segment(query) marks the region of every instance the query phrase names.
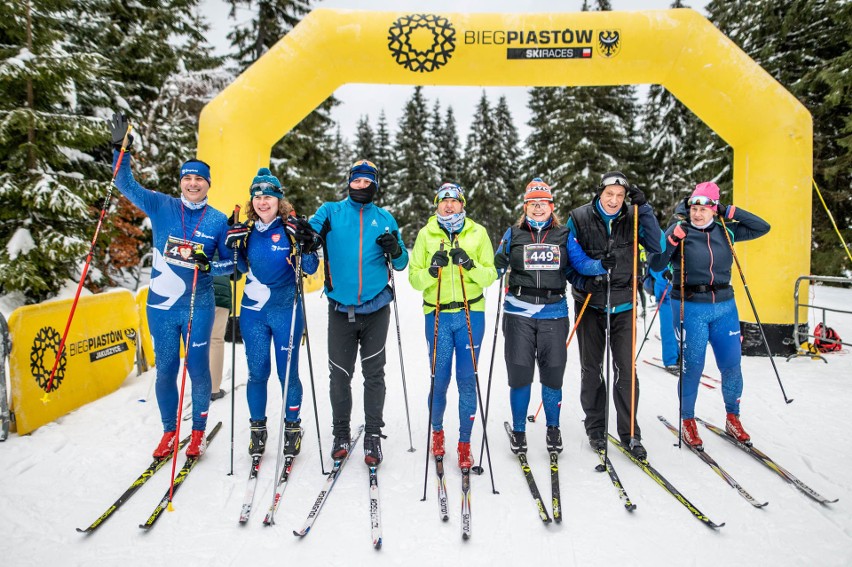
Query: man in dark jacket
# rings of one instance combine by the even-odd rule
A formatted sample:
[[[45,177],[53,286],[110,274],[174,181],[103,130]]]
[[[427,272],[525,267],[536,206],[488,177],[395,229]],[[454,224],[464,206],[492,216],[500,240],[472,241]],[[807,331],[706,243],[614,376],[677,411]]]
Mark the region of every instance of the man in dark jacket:
[[[661,250],[662,232],[650,206],[639,188],[629,184],[623,173],[616,171],[607,173],[602,177],[596,197],[591,202],[571,211],[567,227],[591,259],[609,258],[608,265],[615,259],[615,267],[609,270],[609,275],[595,278],[571,277],[576,314],[580,312],[587,294],[591,293],[591,299],[576,331],[581,361],[581,403],[586,416],[585,427],[591,447],[598,452],[606,448],[606,387],[603,370],[606,341],[607,311],[610,319],[610,344],[614,374],[613,397],[617,414],[617,431],[620,439],[638,459],[647,459],[647,453],[641,442],[641,435],[636,418],[639,391],[637,378],[634,393],[631,382],[633,359],[633,297],[634,211],[638,210],[638,240],[651,255]],[[629,208],[624,201],[628,195],[632,204]],[[607,298],[607,276],[610,283],[610,292]]]

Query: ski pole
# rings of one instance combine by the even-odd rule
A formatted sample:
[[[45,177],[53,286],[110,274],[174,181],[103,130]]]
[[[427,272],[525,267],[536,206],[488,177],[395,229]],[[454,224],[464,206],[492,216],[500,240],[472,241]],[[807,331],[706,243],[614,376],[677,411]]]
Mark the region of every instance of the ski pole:
[[[435,318],[433,340],[433,346],[431,360],[431,368],[430,389],[428,401],[427,438],[425,457],[424,486],[422,501],[426,501],[426,495],[428,478],[429,458],[431,443],[431,435],[432,429],[431,422],[433,407],[433,401],[437,356],[437,351],[439,328],[439,319],[441,303],[441,298],[442,266],[438,266],[437,271],[437,289],[435,309]],[[439,250],[444,251],[444,243],[442,239]]]
[[[610,344],[611,336],[611,270],[607,270],[606,297],[606,323],[605,346],[605,366],[606,364],[605,398],[606,402],[604,415],[605,421],[605,432],[604,439],[605,443],[604,452],[604,463],[608,458],[609,419],[609,414],[611,383],[611,348]],[[595,468],[601,468],[598,470],[605,470],[602,463]]]
[[[678,412],[679,432],[677,447],[682,448],[682,428],[683,420],[682,416],[683,400],[682,401],[683,391],[684,361],[684,321],[685,277],[685,265],[684,254],[685,248],[683,239],[681,240],[680,247],[680,294],[679,317],[679,333],[678,337],[679,343],[679,368],[678,389],[679,405]]]
[[[635,363],[637,360],[645,343],[646,343],[654,322],[660,309],[662,303],[665,299],[669,289],[668,285],[664,289],[651,320],[650,324],[649,324],[640,346],[636,353],[634,360]]]
[[[174,490],[174,484],[178,454],[180,447],[180,427],[182,419],[183,404],[188,363],[189,353],[191,346],[191,335],[198,276],[199,270],[197,264],[194,269],[190,300],[189,316],[187,326],[187,333],[185,343],[185,353],[176,420],[176,427],[173,453],[172,458],[171,487],[170,487],[167,507],[168,511],[174,511],[172,501]]]
[[[484,421],[487,421],[490,409],[490,396],[494,362],[500,317],[502,304],[502,296],[505,276],[505,272],[500,279],[498,296],[497,311],[491,357],[489,369]],[[476,475],[481,475],[484,470],[481,465],[474,465],[471,469]],[[480,449],[479,463],[481,463],[484,450],[484,437]]]
[[[318,446],[319,450],[321,469],[323,475],[327,474],[324,468],[324,460],[322,457],[323,453],[322,449],[320,428],[316,395],[314,375],[312,362],[312,358],[309,335],[304,291],[304,279],[300,278],[298,282],[304,325],[304,334],[306,349],[308,357],[309,373],[311,385],[311,391],[315,417],[315,423],[317,431]]]
[[[631,364],[631,384],[630,435],[629,448],[631,452],[638,442],[635,436],[636,391],[636,367],[635,363],[636,347],[636,314],[638,291],[638,217],[639,219],[638,205],[633,205],[634,216],[633,221],[633,267],[632,298],[632,308],[633,310],[631,319],[632,323],[631,341],[632,355],[633,360]]]
[[[487,422],[481,395],[478,373],[477,360],[475,349],[475,344],[472,333],[472,329],[470,315],[470,310],[465,289],[463,267],[458,265],[460,284],[462,295],[471,355],[480,413],[483,423],[483,438],[485,446],[493,494],[500,494],[496,489],[493,474],[493,469],[490,456],[490,449],[487,436]],[[453,246],[458,247],[458,241],[457,236]]]
[[[762,339],[777,379],[780,388],[785,401],[788,404],[792,403],[794,399],[788,399],[785,392],[778,370],[775,363],[761,322],[759,318],[753,298],[751,294],[735,250],[723,216],[719,215],[726,238],[743,284],[758,326],[760,333]]]
[[[56,356],[45,391],[45,396],[41,399],[46,404],[47,396],[52,390],[53,383],[56,372],[64,351],[65,343],[85,280],[93,258],[94,249],[112,196],[112,188],[124,156],[127,151],[127,143],[132,130],[132,124],[128,124],[113,174],[98,220],[77,288],[68,318],[57,351]]]
[[[276,484],[280,474],[283,452],[284,429],[286,414],[289,385],[292,379],[291,372],[291,364],[293,352],[295,346],[294,335],[300,287],[297,283],[294,287],[294,295],[289,333],[288,350],[284,382],[282,386],[282,400],[278,438],[278,445],[274,478]],[[300,282],[302,270],[301,263],[301,255],[299,246],[294,242],[295,282]],[[273,524],[276,505],[276,491],[273,489],[272,503],[268,513],[269,524]]]
[[[236,340],[237,312],[236,307],[238,270],[237,266],[238,260],[238,248],[235,246],[233,250],[233,260],[234,266],[232,278],[231,315],[231,332],[232,352],[231,375],[231,426],[230,469],[229,476],[233,475],[234,467],[234,441],[235,419],[235,362]],[[239,205],[235,205],[233,216],[233,223],[239,223],[239,217],[241,209]]]
[[[566,349],[568,348],[581,320],[592,295],[591,293],[587,293],[587,295],[579,314],[566,342]],[[534,423],[543,407],[543,401],[542,399],[535,414],[527,416],[527,420]]]
[[[409,452],[415,452],[415,448],[413,447],[408,399],[403,357],[399,319],[395,284],[394,271],[392,264],[391,259],[389,254],[385,254],[386,262],[392,290],[396,328],[399,358],[405,405],[410,446]],[[390,230],[386,228],[386,234]]]

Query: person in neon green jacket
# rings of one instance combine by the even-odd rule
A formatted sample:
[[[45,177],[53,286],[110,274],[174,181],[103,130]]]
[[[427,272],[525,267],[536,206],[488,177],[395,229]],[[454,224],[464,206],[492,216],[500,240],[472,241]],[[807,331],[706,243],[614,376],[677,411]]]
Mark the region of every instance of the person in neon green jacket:
[[[484,332],[484,317],[485,305],[483,290],[496,280],[493,247],[484,227],[467,218],[464,211],[465,199],[461,187],[451,183],[445,183],[438,190],[435,197],[436,213],[419,232],[412,252],[409,257],[409,281],[414,289],[423,292],[426,336],[430,365],[434,351],[435,361],[431,417],[433,455],[443,458],[444,452],[443,416],[454,353],[456,358],[456,380],[459,392],[459,441],[458,448],[459,466],[464,469],[473,465],[470,449],[470,441],[477,405],[474,365],[469,351],[471,335],[477,359]],[[470,312],[470,327],[468,328],[464,307],[465,294]],[[436,345],[435,311],[439,310]],[[440,299],[438,296],[440,272]]]

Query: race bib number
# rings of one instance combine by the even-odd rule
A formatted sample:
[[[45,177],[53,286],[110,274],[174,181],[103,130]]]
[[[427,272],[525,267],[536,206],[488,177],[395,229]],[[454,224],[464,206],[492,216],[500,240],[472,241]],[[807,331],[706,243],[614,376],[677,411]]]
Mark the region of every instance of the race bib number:
[[[552,244],[528,244],[524,246],[524,266],[525,270],[558,270],[560,265],[560,249],[558,245]]]
[[[203,249],[203,244],[185,240],[174,236],[169,236],[163,252],[164,259],[167,263],[193,269],[195,266],[195,261],[191,259],[193,251],[197,249]]]

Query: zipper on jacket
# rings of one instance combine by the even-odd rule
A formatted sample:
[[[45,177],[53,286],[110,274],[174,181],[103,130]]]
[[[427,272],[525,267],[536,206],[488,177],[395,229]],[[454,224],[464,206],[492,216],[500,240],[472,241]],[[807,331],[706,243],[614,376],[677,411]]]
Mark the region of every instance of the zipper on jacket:
[[[362,283],[363,253],[363,206],[361,206],[359,213],[359,247],[358,270],[358,288],[357,303],[361,305]]]

